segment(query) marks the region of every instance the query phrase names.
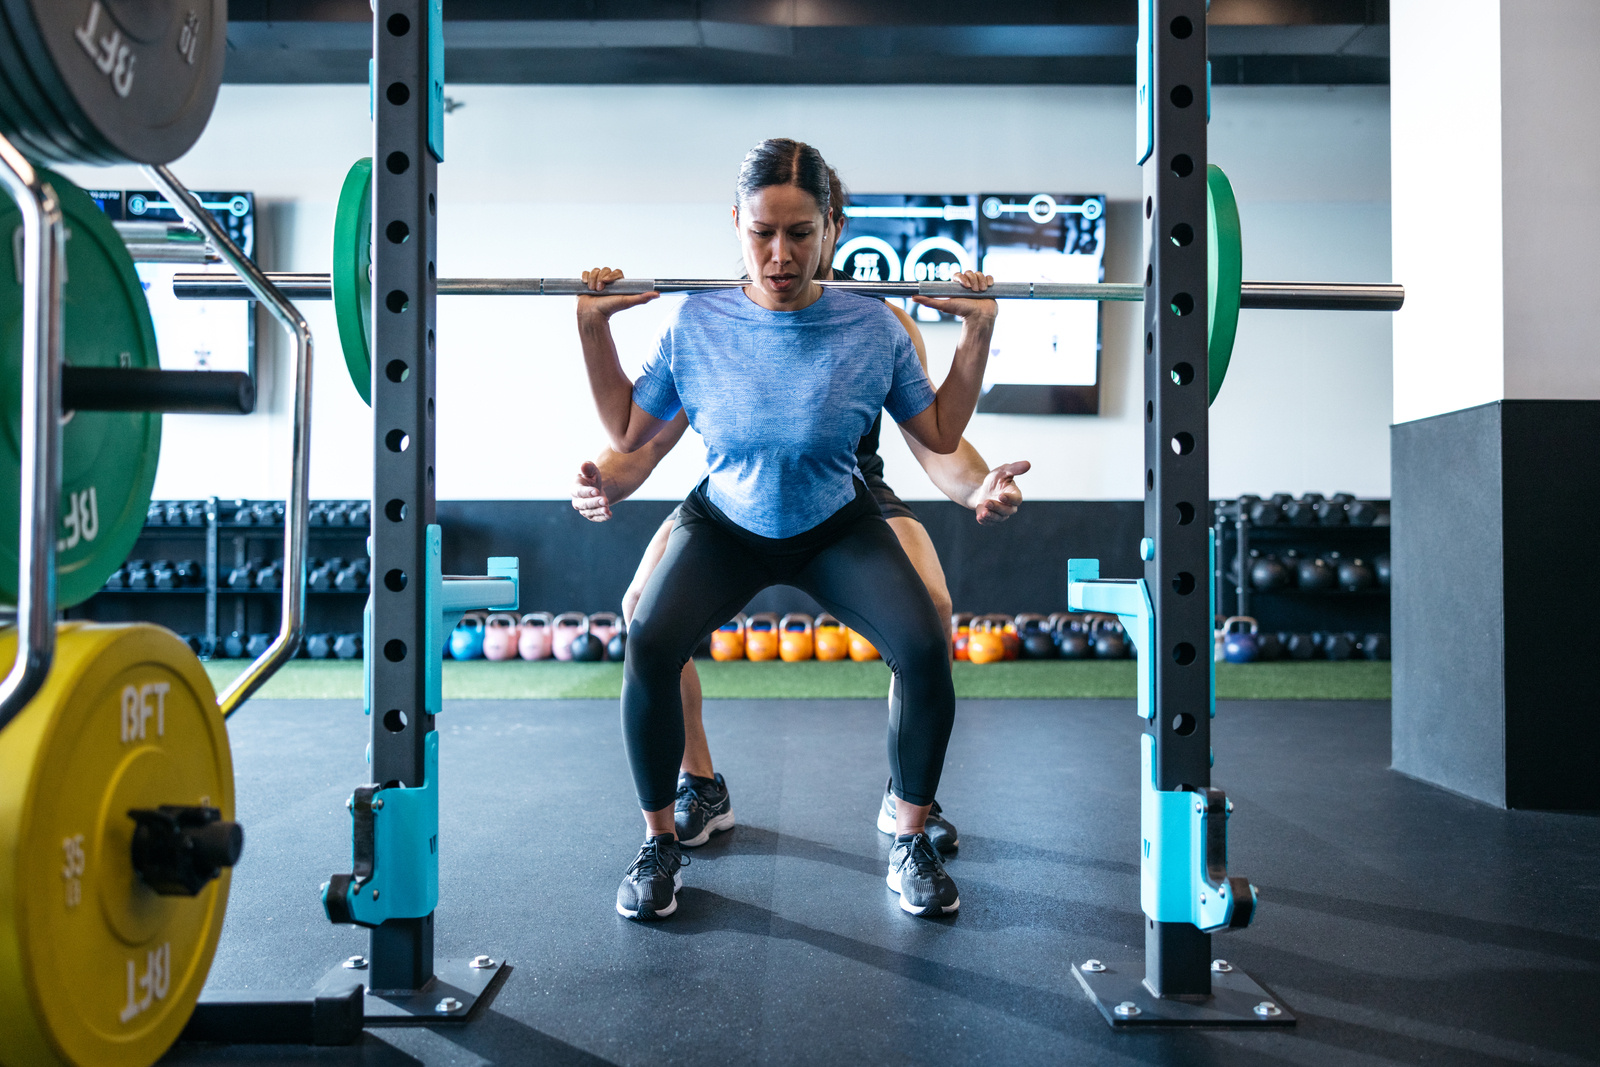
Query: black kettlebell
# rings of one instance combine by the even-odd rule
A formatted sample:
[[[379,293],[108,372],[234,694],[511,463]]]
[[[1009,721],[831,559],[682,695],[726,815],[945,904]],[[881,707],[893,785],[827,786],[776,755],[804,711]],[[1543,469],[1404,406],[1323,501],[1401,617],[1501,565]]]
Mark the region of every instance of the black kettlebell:
[[[1057,649],[1061,658],[1071,660],[1081,660],[1089,657],[1091,653],[1090,643],[1081,623],[1075,622],[1058,629],[1056,636]]]
[[[1374,559],[1374,567],[1377,583],[1382,588],[1389,588],[1391,580],[1391,565],[1389,553],[1381,553]]]
[[[572,654],[571,659],[578,662],[600,662],[605,656],[605,646],[596,635],[586,632],[578,635],[574,638],[571,647]]]
[[[1334,661],[1342,661],[1350,659],[1354,652],[1355,642],[1350,634],[1344,633],[1331,633],[1324,636],[1322,643],[1322,650],[1327,659]]]
[[[1280,640],[1288,657],[1293,660],[1304,661],[1315,657],[1317,650],[1316,645],[1311,635],[1302,633],[1279,634]]]
[[[618,631],[606,645],[606,660],[619,663],[625,659],[626,647],[626,635],[624,631]]]
[[[1252,563],[1250,573],[1250,583],[1254,589],[1266,591],[1282,588],[1290,584],[1288,570],[1276,556],[1264,555],[1256,558]]]
[[[1391,656],[1391,647],[1389,635],[1381,633],[1372,633],[1364,636],[1361,642],[1361,652],[1369,660],[1389,660]]]
[[[1040,631],[1028,633],[1023,639],[1023,652],[1024,658],[1033,659],[1051,659],[1057,656],[1058,650],[1055,642],[1050,634]]]
[[[1257,661],[1272,661],[1280,659],[1284,654],[1283,645],[1277,634],[1261,632],[1256,635],[1257,641]]]
[[[1322,557],[1301,559],[1298,566],[1298,584],[1301,589],[1320,591],[1332,589],[1336,583],[1337,576],[1333,567]]]
[[[1372,567],[1360,559],[1349,559],[1340,561],[1337,572],[1339,587],[1348,593],[1362,592],[1375,586],[1376,578]]]
[[[1117,659],[1126,658],[1128,654],[1128,641],[1121,623],[1110,619],[1100,621],[1094,633],[1094,653],[1097,658],[1108,659]]]

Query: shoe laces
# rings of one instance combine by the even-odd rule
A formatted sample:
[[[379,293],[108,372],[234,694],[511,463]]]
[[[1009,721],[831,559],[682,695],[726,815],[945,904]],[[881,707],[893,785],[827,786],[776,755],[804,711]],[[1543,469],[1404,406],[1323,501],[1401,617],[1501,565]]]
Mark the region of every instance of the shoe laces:
[[[669,875],[673,873],[672,861],[666,846],[658,837],[646,841],[627,873],[629,877],[649,878],[658,872]],[[690,858],[677,851],[677,862],[680,867],[690,865]]]
[[[692,813],[699,809],[710,807],[697,790],[693,779],[685,778],[680,782],[675,797],[675,809],[687,811]]]
[[[931,875],[942,868],[942,862],[926,833],[918,833],[907,846],[907,854],[902,864],[902,868],[916,875]]]

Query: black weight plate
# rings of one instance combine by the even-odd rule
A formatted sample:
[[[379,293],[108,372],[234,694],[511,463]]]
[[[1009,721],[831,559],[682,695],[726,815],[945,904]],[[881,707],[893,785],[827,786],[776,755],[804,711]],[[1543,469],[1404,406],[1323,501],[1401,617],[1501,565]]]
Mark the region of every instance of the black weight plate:
[[[202,133],[217,99],[226,53],[226,0],[2,0],[21,47],[39,81],[73,129],[81,131],[86,144],[97,147],[103,143],[113,159],[163,165],[186,153]]]
[[[9,118],[4,131],[25,154],[32,158],[46,161],[83,160],[93,162],[103,161],[104,157],[73,138],[64,120],[50,105],[43,90],[33,76],[12,30],[9,17],[0,4],[0,73],[4,83],[0,89]]]

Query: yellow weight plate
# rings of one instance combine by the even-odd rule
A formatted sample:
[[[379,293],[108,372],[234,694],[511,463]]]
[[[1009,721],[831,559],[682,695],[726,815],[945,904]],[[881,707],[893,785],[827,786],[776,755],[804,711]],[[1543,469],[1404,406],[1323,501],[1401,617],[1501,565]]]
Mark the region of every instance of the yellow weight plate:
[[[173,634],[156,626],[70,623],[60,626],[54,666],[42,691],[0,735],[0,1063],[7,1067],[148,1067],[167,1051],[186,1024],[205,981],[223,922],[229,884],[227,869],[193,896],[159,895],[145,885],[132,865],[133,810],[175,805],[214,807],[233,819],[234,787],[230,750],[212,687],[196,656]],[[15,660],[15,629],[0,630],[0,670]]]

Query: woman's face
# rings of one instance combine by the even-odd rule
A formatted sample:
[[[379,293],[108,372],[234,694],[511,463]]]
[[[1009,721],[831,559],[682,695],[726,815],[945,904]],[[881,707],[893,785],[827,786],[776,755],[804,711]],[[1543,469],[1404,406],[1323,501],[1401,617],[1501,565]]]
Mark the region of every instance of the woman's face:
[[[775,310],[804,307],[817,298],[818,291],[813,282],[826,251],[832,246],[834,235],[815,199],[808,192],[791,185],[765,187],[743,201],[734,211],[734,221],[740,237],[746,270],[759,303]]]

